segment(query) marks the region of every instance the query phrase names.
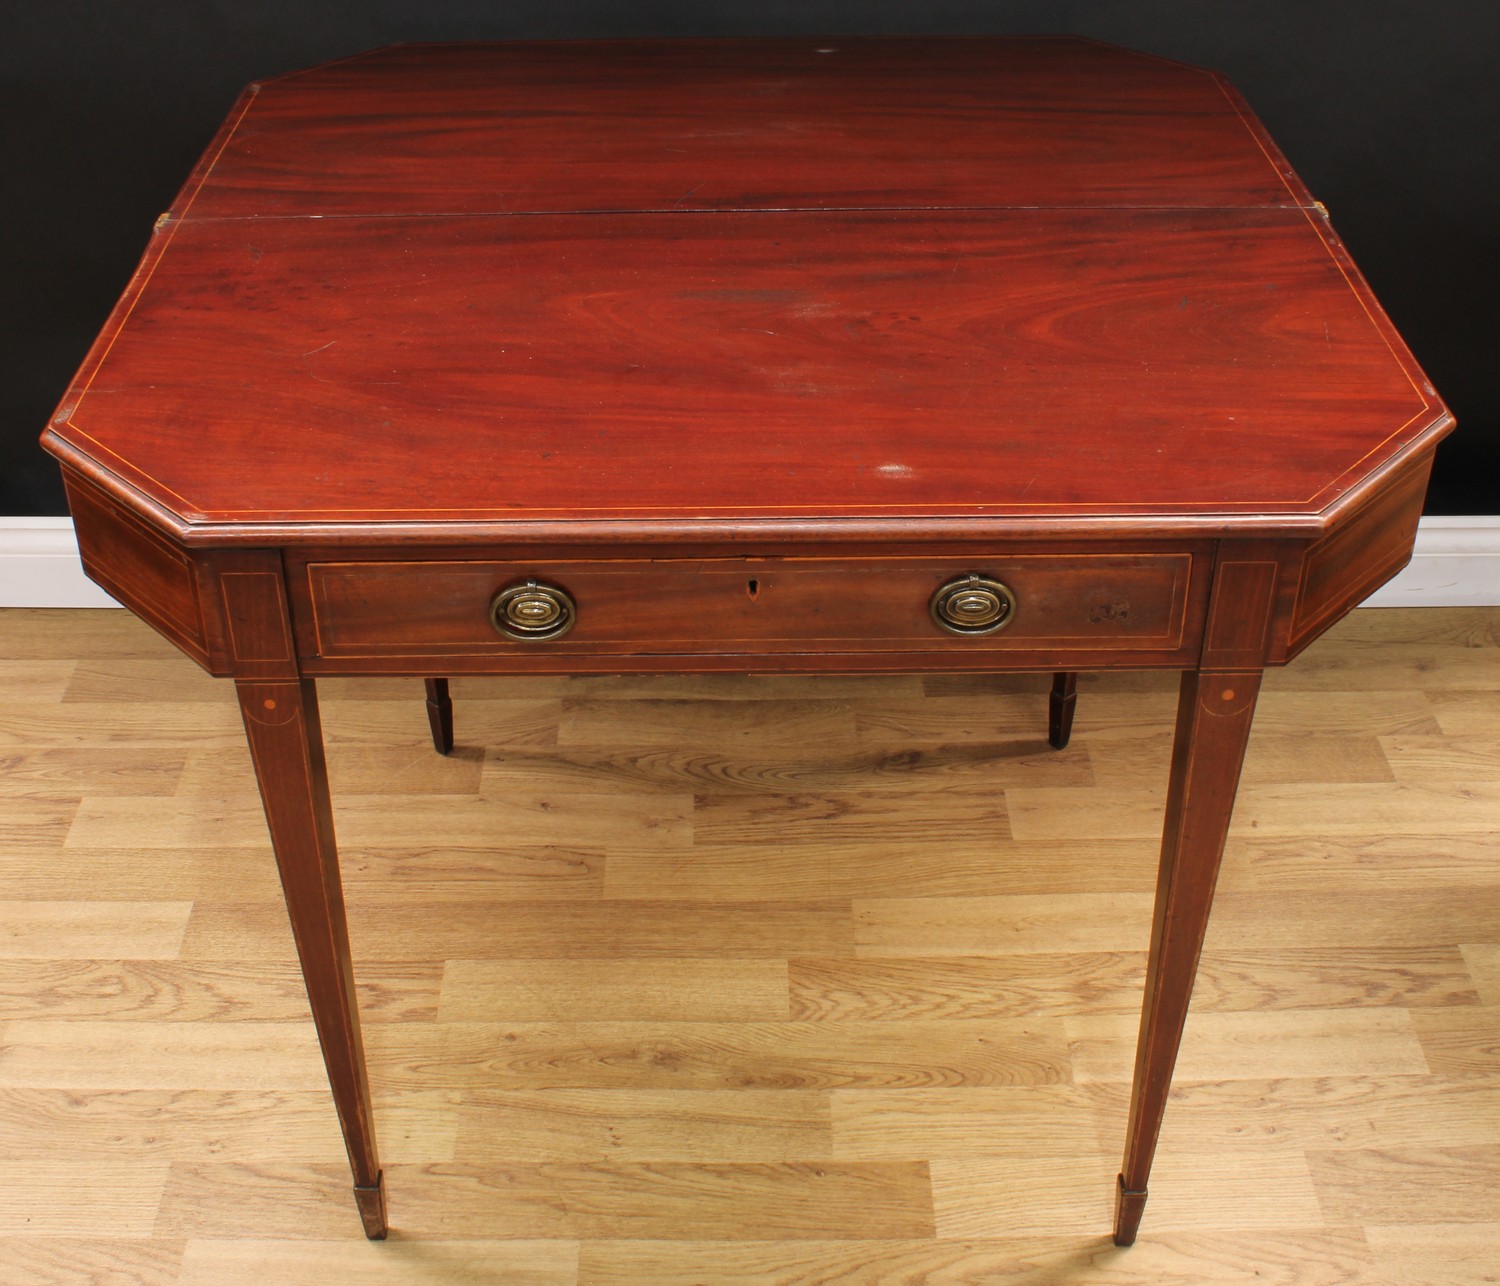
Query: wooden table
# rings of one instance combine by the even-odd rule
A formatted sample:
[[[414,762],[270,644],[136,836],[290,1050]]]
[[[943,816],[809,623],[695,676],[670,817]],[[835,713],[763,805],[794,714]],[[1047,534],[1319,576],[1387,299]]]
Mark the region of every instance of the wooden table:
[[[456,673],[1055,671],[1052,739],[1065,742],[1078,669],[1165,667],[1183,676],[1115,1241],[1134,1240],[1263,668],[1289,660],[1408,560],[1435,445],[1453,424],[1314,202],[1232,88],[1214,73],[1080,39],[626,42],[396,47],[249,87],[153,235],[141,265],[43,438],[62,464],[85,566],[93,578],[212,673],[234,678],[367,1236],[387,1230],[314,687],[320,675],[421,675],[440,750],[452,744],[445,676]]]

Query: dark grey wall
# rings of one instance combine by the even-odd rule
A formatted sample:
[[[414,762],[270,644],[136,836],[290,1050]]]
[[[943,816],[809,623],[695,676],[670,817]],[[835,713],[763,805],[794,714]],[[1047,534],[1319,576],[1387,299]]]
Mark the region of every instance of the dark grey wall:
[[[1493,57],[1500,48],[1500,6],[1475,0],[1314,0],[983,3],[978,0],[640,0],[514,0],[505,4],[436,0],[51,0],[11,8],[0,30],[0,173],[5,185],[0,247],[0,515],[64,513],[56,471],[34,441],[135,263],[150,230],[243,83],[395,40],[643,35],[1073,32],[1224,70],[1237,83],[1331,216],[1386,307],[1460,420],[1460,430],[1441,450],[1428,508],[1437,513],[1500,512],[1500,381],[1482,374],[1500,365],[1494,294],[1500,283],[1500,114]]]

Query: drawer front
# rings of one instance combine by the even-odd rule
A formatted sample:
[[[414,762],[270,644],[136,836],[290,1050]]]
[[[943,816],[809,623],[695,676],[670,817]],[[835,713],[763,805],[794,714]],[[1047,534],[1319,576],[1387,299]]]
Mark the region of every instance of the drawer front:
[[[305,566],[316,656],[338,659],[514,654],[611,655],[861,654],[931,652],[1138,651],[1160,654],[1181,648],[1203,595],[1194,592],[1197,561],[1189,552],[1018,554],[978,560],[890,558],[839,559],[753,558],[514,562],[473,560],[315,561]],[[568,631],[559,637],[513,641],[491,624],[491,605],[501,592],[530,580],[564,591],[575,606]],[[1009,618],[995,632],[957,635],[942,628],[931,610],[935,592],[970,573],[998,581],[1014,596]]]

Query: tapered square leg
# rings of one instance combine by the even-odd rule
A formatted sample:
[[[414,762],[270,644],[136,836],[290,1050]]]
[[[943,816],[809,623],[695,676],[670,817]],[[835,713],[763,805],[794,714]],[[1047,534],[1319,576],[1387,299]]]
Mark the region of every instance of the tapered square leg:
[[[384,1192],[376,1146],[333,827],[315,689],[311,679],[280,681],[238,680],[238,696],[307,991],[354,1178],[356,1199],[367,1236],[378,1240],[386,1235]]]
[[[1077,697],[1077,672],[1056,672],[1054,678],[1049,703],[1049,743],[1056,749],[1065,748],[1070,740]]]
[[[1119,1246],[1133,1244],[1145,1205],[1148,1181],[1188,1009],[1261,678],[1259,672],[1186,673],[1182,679],[1150,950],[1123,1168],[1119,1179],[1114,1239]]]
[[[426,696],[426,705],[434,746],[438,753],[446,755],[452,751],[454,743],[453,720],[453,711],[447,678],[429,678],[425,680]]]

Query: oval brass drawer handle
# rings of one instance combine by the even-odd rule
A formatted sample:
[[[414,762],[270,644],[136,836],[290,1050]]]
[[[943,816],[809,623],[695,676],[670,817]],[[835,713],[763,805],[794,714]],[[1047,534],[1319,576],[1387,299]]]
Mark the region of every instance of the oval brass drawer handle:
[[[521,641],[538,641],[558,638],[567,633],[576,622],[577,610],[573,598],[564,589],[533,580],[508,587],[497,594],[490,606],[490,621],[497,631],[509,638]]]
[[[982,635],[996,632],[1011,623],[1016,609],[1016,600],[1013,592],[1005,585],[991,578],[972,573],[948,582],[939,588],[930,600],[930,612],[936,624],[945,631],[964,636]]]

